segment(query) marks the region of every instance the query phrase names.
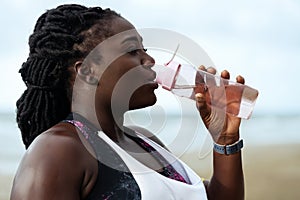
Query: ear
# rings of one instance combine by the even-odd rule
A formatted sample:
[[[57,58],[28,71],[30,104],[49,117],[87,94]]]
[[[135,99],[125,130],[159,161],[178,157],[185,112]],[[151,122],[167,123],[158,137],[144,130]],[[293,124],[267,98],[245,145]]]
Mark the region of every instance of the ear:
[[[81,61],[77,61],[74,65],[75,70],[79,78],[85,82],[91,85],[96,85],[98,84],[98,80],[94,73],[90,65],[83,64],[83,62]]]

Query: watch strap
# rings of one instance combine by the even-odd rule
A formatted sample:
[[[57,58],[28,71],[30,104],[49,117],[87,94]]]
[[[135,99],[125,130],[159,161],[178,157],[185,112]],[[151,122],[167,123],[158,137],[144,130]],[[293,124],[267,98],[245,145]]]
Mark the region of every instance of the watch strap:
[[[216,153],[228,155],[234,154],[240,151],[243,147],[243,141],[241,138],[240,140],[232,144],[228,145],[222,145],[215,143],[214,144],[214,148],[213,146],[214,151],[218,152]]]

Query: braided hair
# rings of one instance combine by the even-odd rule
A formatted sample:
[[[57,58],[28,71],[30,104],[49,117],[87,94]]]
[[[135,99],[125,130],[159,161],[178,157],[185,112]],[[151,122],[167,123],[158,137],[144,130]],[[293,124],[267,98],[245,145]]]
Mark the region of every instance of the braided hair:
[[[111,20],[115,17],[122,17],[118,14],[110,9],[103,9],[99,7],[94,7],[88,8],[80,5],[70,4],[66,4],[47,11],[39,17],[35,26],[33,33],[29,38],[29,44],[30,50],[28,59],[23,64],[19,71],[27,88],[18,100],[16,104],[17,108],[17,114],[16,119],[22,135],[22,139],[26,149],[27,149],[33,140],[41,133],[65,118],[71,112],[72,78],[72,74],[70,68],[77,60],[82,59],[97,45],[98,40],[103,40],[111,34],[109,28]],[[97,34],[96,38],[92,36]]]

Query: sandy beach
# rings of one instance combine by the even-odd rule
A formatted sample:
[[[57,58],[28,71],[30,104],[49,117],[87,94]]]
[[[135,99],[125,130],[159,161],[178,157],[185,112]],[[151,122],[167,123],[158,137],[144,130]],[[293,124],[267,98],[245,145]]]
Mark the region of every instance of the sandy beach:
[[[282,146],[278,145],[272,145],[256,148],[251,147],[245,151],[244,156],[244,168],[246,188],[246,199],[253,200],[263,199],[266,200],[295,200],[300,199],[300,151],[300,144],[287,144]]]
[[[285,144],[283,145],[274,145],[262,146],[256,145],[246,146],[243,151],[244,171],[245,175],[246,195],[246,199],[249,200],[294,200],[300,199],[300,191],[299,187],[300,179],[300,144]],[[195,162],[195,155],[185,155],[181,158],[188,163],[193,168],[204,178],[209,178],[211,174],[211,155],[210,155],[198,162]],[[0,200],[8,200],[13,179],[13,175],[0,174]]]
[[[243,151],[243,164],[244,168],[246,200],[300,200],[300,144],[285,144],[283,145],[272,145],[262,146],[256,145],[246,146]],[[190,161],[193,155],[186,155],[182,158],[188,163],[198,172],[201,177],[205,178],[209,178],[212,172],[211,164],[212,160],[210,155],[201,162],[202,166],[200,167]]]

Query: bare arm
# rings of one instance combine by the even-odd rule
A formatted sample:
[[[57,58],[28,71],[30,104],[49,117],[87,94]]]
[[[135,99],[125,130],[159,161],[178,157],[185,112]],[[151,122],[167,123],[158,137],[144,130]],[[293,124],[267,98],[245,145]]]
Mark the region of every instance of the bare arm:
[[[27,151],[22,160],[14,180],[11,196],[11,200],[26,199],[30,200],[41,199],[47,200],[52,199],[60,200],[61,199],[80,199],[88,193],[89,188],[89,184],[93,178],[86,176],[86,167],[84,163],[89,162],[87,159],[83,158],[84,152],[80,146],[78,140],[64,133],[58,134],[47,133],[47,134],[40,135]]]
[[[213,165],[214,169],[213,171],[213,175],[210,181],[207,185],[207,194],[209,199],[244,199],[244,182],[241,157],[241,152],[231,155],[227,156],[218,154],[219,153],[214,152]]]
[[[239,200],[244,199],[244,179],[243,174],[241,152],[229,155],[225,155],[214,152],[213,155],[213,175],[210,181],[205,181],[204,183],[207,191],[207,195],[209,199],[224,199]],[[212,111],[206,103],[205,94],[199,94],[196,94],[196,98],[197,106],[200,112],[201,117],[203,121],[216,143],[223,145],[227,145],[232,144],[239,140],[239,128],[241,119],[236,117],[225,114],[221,114],[216,111]],[[229,73],[226,71],[222,71],[221,77],[229,79]],[[237,77],[237,82],[244,83],[244,80],[241,76]]]

